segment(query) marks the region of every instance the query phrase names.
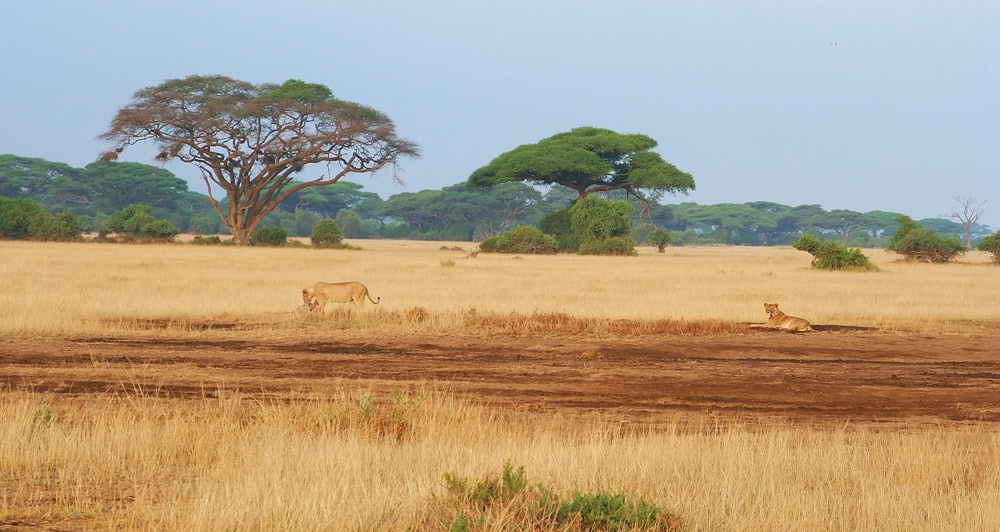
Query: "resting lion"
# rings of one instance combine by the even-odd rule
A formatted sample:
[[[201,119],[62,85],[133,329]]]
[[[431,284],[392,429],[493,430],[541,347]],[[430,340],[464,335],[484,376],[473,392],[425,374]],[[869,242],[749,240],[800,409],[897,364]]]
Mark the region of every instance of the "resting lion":
[[[778,303],[764,303],[765,311],[770,317],[761,327],[786,329],[792,331],[800,332],[813,331],[812,327],[808,321],[804,319],[787,315],[778,308]]]
[[[309,306],[310,311],[317,309],[323,311],[327,303],[331,302],[342,303],[353,302],[357,308],[361,308],[366,296],[374,304],[380,303],[380,297],[373,300],[366,286],[359,282],[348,282],[334,283],[318,282],[302,290],[302,297],[305,305]]]

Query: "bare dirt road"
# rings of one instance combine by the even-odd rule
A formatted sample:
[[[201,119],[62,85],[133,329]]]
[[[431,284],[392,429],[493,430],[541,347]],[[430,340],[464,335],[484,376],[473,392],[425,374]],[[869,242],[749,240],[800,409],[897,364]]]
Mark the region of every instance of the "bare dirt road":
[[[0,339],[0,385],[9,390],[30,390],[83,397],[119,391],[180,399],[213,396],[223,390],[280,396],[293,392],[320,394],[335,393],[352,382],[387,388],[428,382],[495,405],[541,411],[597,412],[639,424],[654,424],[686,414],[818,424],[876,423],[1000,422],[1000,336],[991,332],[966,336],[877,331],[833,326],[815,333],[793,334],[771,331],[705,336],[638,337],[621,340],[593,340],[578,338],[497,338],[442,337],[310,342],[166,339]]]

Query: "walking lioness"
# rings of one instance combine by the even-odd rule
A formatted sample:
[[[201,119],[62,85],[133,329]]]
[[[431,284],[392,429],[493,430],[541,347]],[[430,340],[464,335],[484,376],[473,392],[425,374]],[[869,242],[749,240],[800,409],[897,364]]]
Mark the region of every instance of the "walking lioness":
[[[305,304],[309,306],[310,310],[318,309],[322,312],[328,302],[344,303],[353,302],[357,308],[361,308],[366,296],[374,304],[380,303],[380,297],[373,300],[366,286],[359,282],[348,282],[334,283],[318,282],[313,285],[302,290],[302,297]]]
[[[808,321],[804,319],[787,315],[782,311],[778,309],[778,303],[764,303],[765,312],[769,315],[769,319],[761,327],[780,328],[798,332],[814,331]]]

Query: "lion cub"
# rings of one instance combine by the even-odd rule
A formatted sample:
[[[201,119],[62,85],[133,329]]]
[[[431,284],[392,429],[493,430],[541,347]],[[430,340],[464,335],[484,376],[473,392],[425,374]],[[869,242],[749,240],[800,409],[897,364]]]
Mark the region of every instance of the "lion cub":
[[[808,321],[804,319],[787,315],[778,308],[778,303],[768,303],[764,303],[765,312],[769,315],[769,319],[761,327],[780,328],[798,332],[814,331]]]

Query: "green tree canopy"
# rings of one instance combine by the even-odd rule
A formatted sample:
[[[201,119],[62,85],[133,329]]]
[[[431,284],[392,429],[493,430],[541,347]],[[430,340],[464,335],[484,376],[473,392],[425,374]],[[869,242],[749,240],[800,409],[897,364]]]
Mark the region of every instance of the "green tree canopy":
[[[0,195],[12,198],[31,198],[37,201],[47,193],[50,186],[61,181],[75,180],[82,171],[63,163],[53,162],[38,158],[23,157],[10,154],[0,155]]]
[[[102,160],[112,160],[128,146],[150,140],[160,149],[158,161],[178,160],[197,166],[208,188],[210,202],[239,245],[249,244],[249,237],[264,216],[293,194],[305,188],[333,184],[347,174],[373,172],[388,165],[394,166],[400,158],[419,155],[416,145],[397,136],[394,125],[386,115],[369,107],[335,98],[326,86],[290,80],[281,85],[271,84],[256,85],[224,76],[212,75],[172,79],[136,92],[132,102],[117,112],[103,138],[113,144],[113,149],[102,156]],[[319,164],[320,176],[290,186],[294,176],[314,166]],[[225,211],[213,194],[220,189],[228,200]]]
[[[285,210],[306,209],[317,213],[326,218],[335,218],[341,209],[350,209],[358,214],[363,218],[372,218],[376,216],[376,212],[383,201],[376,193],[364,191],[362,185],[346,181],[339,181],[327,186],[301,189],[288,197],[280,206],[278,210]],[[294,187],[301,182],[293,181],[287,186]]]
[[[636,196],[657,199],[665,193],[687,192],[696,188],[692,176],[663,160],[661,156],[651,150],[657,146],[656,140],[642,134],[621,134],[610,130],[591,127],[580,127],[542,140],[534,144],[523,145],[500,155],[488,164],[471,174],[468,183],[475,187],[491,186],[510,181],[519,181],[543,185],[558,184],[577,191],[579,199],[598,191],[623,190]]]
[[[405,221],[421,231],[427,231],[436,226],[461,226],[477,239],[490,238],[516,226],[522,217],[531,212],[541,199],[541,194],[533,188],[522,183],[502,183],[495,186],[486,188],[472,188],[464,184],[453,185],[440,190],[427,190],[415,193],[405,193],[393,195],[382,206],[380,211],[382,215]]]
[[[81,181],[84,185],[89,186],[92,192],[92,202],[97,204],[99,209],[104,212],[121,210],[134,203],[142,203],[153,207],[162,206],[173,206],[187,190],[187,183],[170,172],[162,168],[133,162],[97,162],[86,165]]]

